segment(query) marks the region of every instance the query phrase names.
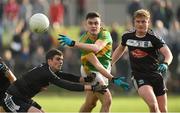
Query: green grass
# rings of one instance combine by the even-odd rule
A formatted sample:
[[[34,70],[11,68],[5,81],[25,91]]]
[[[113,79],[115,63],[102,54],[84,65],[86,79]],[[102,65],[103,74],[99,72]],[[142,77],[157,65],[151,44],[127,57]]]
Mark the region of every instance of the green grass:
[[[78,112],[80,108],[84,101],[84,95],[78,93],[73,96],[68,94],[62,95],[56,95],[42,96],[38,96],[34,98],[39,104],[43,106],[43,109],[47,112]],[[148,112],[148,108],[144,102],[140,97],[136,96],[113,96],[112,106],[111,111],[114,112]],[[180,96],[168,96],[168,108],[169,112],[180,112]],[[93,111],[94,112],[98,112],[100,109],[100,104],[99,101],[96,107]],[[78,94],[80,95],[77,95]]]

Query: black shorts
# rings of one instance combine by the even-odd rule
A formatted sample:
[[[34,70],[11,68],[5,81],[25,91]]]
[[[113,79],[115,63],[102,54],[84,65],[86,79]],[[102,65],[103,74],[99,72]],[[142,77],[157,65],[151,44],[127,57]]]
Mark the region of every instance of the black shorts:
[[[2,106],[2,99],[0,99],[0,106]]]
[[[155,75],[158,77],[144,78],[146,77],[142,78],[144,77],[134,77],[133,75],[132,80],[133,84],[136,89],[137,89],[144,85],[148,85],[152,86],[154,92],[156,96],[160,96],[165,94],[167,89],[163,79],[159,74]]]
[[[8,112],[27,112],[30,107],[33,106],[39,109],[41,109],[41,106],[35,102],[30,99],[24,99],[18,98],[7,93],[6,92],[5,98],[4,96],[2,103],[3,101],[2,105],[5,111]]]
[[[0,106],[2,106],[2,101],[5,94],[4,93],[6,92],[1,92],[0,95]]]

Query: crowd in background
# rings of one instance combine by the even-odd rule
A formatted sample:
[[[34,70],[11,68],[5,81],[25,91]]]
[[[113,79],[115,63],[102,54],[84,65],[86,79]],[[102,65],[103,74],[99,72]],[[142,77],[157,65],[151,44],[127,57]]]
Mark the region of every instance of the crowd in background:
[[[15,74],[18,77],[28,69],[41,63],[45,61],[44,56],[46,51],[51,48],[54,47],[58,48],[62,50],[64,54],[64,63],[63,70],[67,72],[78,74],[80,75],[80,55],[79,51],[75,49],[63,48],[60,47],[53,32],[57,29],[58,26],[64,26],[68,25],[69,18],[67,14],[69,9],[66,6],[67,3],[66,0],[49,0],[51,1],[43,0],[0,0],[0,56],[4,58],[5,61]],[[180,93],[180,23],[180,6],[174,11],[172,2],[169,0],[152,0],[149,6],[144,5],[142,1],[138,0],[132,0],[127,6],[127,13],[129,16],[129,21],[125,24],[119,26],[123,26],[124,30],[128,30],[132,25],[132,14],[137,10],[143,8],[149,9],[152,15],[152,27],[157,35],[162,36],[170,48],[173,54],[174,58],[172,63],[169,68],[168,77],[167,83],[169,90],[175,93]],[[41,34],[35,34],[30,31],[28,25],[28,21],[31,15],[36,13],[43,13],[48,15],[51,24],[50,29],[48,32]],[[111,70],[114,75],[123,75],[127,76],[130,81],[130,72],[129,65],[128,56],[126,53]],[[114,22],[111,26],[109,26],[111,33],[113,41],[113,49],[115,49],[120,42],[121,35],[118,31],[118,23]],[[79,25],[85,14],[86,13],[84,3],[87,0],[77,0],[77,18],[76,25]],[[84,30],[82,29],[79,34],[81,34]]]

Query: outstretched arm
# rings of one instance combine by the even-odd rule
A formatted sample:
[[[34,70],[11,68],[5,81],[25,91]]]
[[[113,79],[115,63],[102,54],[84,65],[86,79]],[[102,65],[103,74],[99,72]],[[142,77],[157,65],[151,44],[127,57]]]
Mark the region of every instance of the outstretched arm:
[[[92,74],[94,73],[88,74],[90,75],[86,77],[78,76],[73,74],[61,72],[58,72],[57,75],[59,77],[62,79],[73,82],[80,83],[78,82],[82,83],[87,82],[91,82],[95,79],[95,75]]]
[[[59,40],[61,45],[67,45],[71,47],[75,47],[86,51],[90,51],[96,53],[97,53],[101,50],[106,46],[108,42],[107,42],[103,40],[98,39],[94,44],[89,44],[85,43],[77,42],[73,40],[69,37],[64,35],[58,35],[61,36],[57,39]]]
[[[51,84],[52,82],[53,84],[65,89],[72,91],[91,91],[103,93],[106,91],[107,86],[101,85],[95,84],[97,85],[84,85],[76,83],[71,82],[61,79],[58,77],[54,77],[50,80]]]
[[[94,53],[91,53],[87,55],[86,58],[100,73],[111,81],[117,86],[121,86],[122,87],[126,90],[129,89],[129,84],[123,80],[125,80],[125,77],[119,77],[121,76],[115,77],[112,75],[111,74],[111,73],[107,71],[99,61],[95,55]]]
[[[57,75],[59,77],[62,79],[67,80],[72,82],[76,82],[79,83],[80,82],[80,78],[82,77],[78,76],[77,76],[73,74],[61,72],[58,72]]]
[[[53,80],[52,78],[50,82],[55,85],[68,90],[73,91],[84,91],[85,89],[84,85],[83,85],[76,83],[64,80],[58,77],[54,77]]]
[[[98,70],[101,74],[110,80],[112,80],[113,76],[107,71],[99,61],[95,55],[94,53],[90,53],[86,55],[86,59]]]
[[[93,53],[97,53],[104,48],[107,44],[108,43],[102,40],[98,40],[93,44],[88,44],[79,42],[75,42],[75,46],[73,46],[83,50],[88,51],[92,51]]]
[[[121,57],[124,53],[127,48],[126,46],[119,45],[115,50],[113,53],[112,58],[111,65],[112,65],[118,61],[120,59],[118,58],[122,58]]]

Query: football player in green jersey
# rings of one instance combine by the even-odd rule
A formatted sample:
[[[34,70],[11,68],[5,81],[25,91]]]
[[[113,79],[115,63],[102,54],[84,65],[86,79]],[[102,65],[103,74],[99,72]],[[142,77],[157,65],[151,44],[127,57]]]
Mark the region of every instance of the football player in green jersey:
[[[91,12],[86,15],[86,29],[88,31],[84,33],[81,37],[79,42],[74,41],[70,38],[64,35],[58,35],[61,36],[57,39],[59,40],[61,45],[67,45],[71,47],[79,48],[81,51],[81,64],[82,62],[81,69],[81,75],[86,77],[89,73],[93,73],[92,72],[96,74],[96,79],[92,82],[88,84],[95,84],[98,82],[104,85],[108,85],[108,80],[112,81],[115,85],[123,87],[124,89],[128,89],[129,85],[129,84],[125,82],[123,77],[113,77],[110,73],[111,67],[111,63],[112,41],[110,33],[106,30],[102,28],[100,15],[96,12]],[[96,106],[96,103],[99,99],[101,103],[101,112],[109,112],[111,104],[112,98],[109,89],[107,89],[107,90],[104,94],[89,92],[88,90],[86,93],[86,97],[85,102],[82,106],[80,110],[80,112],[91,112],[94,107]]]

